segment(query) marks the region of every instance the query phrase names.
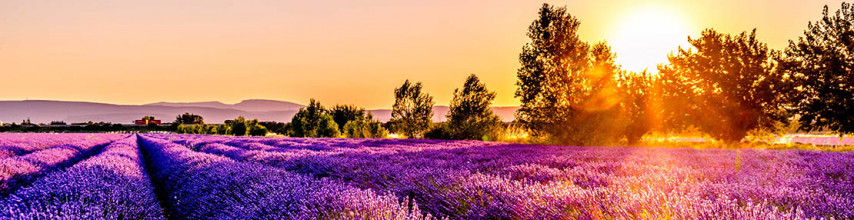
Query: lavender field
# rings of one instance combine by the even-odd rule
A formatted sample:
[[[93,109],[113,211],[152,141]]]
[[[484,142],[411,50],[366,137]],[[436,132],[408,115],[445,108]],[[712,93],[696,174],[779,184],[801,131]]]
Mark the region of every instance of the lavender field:
[[[112,134],[0,134],[0,219],[576,219],[755,219],[854,218],[854,153],[789,150],[742,150],[630,147],[584,147],[527,145],[489,142],[386,139],[312,139],[155,134],[126,135]]]

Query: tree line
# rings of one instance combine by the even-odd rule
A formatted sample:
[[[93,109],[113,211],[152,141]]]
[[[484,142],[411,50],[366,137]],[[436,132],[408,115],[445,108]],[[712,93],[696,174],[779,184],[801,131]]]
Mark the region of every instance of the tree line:
[[[292,137],[336,137],[359,138],[386,138],[390,132],[397,133],[408,138],[454,139],[499,140],[503,134],[504,125],[490,107],[496,93],[488,90],[476,75],[472,74],[466,79],[462,88],[454,90],[454,97],[450,104],[450,109],[447,115],[447,123],[432,123],[434,101],[432,96],[422,90],[421,82],[412,83],[408,79],[399,87],[394,90],[395,102],[393,106],[391,119],[385,124],[375,118],[363,108],[352,105],[338,105],[328,108],[315,99],[311,99],[308,105],[298,110],[289,123],[260,122],[256,119],[246,120],[242,117],[217,125],[206,125],[202,116],[189,113],[177,116],[173,123],[176,127],[176,132],[186,134],[211,134],[245,136],[265,136],[269,131]]]
[[[581,23],[564,8],[544,4],[537,19],[532,22],[528,30],[529,43],[524,46],[519,58],[522,66],[517,72],[518,78],[516,96],[520,98],[522,104],[515,120],[535,135],[556,143],[588,145],[610,144],[621,141],[635,143],[645,134],[654,131],[671,132],[693,127],[719,140],[730,143],[739,141],[752,132],[763,131],[776,131],[792,123],[797,123],[798,130],[807,131],[827,130],[841,134],[854,132],[854,61],[851,57],[854,46],[854,9],[847,3],[843,3],[841,9],[831,15],[825,5],[822,20],[809,24],[803,36],[782,51],[773,50],[756,38],[756,30],[734,34],[722,33],[713,29],[707,29],[698,37],[689,37],[690,48],[680,48],[668,56],[668,63],[658,65],[658,75],[624,71],[614,63],[615,55],[605,41],[592,44],[580,40],[577,31]]]
[[[526,131],[535,139],[550,143],[580,145],[634,144],[651,132],[669,133],[695,129],[727,143],[738,142],[748,135],[761,132],[777,132],[794,125],[801,131],[830,131],[842,134],[854,132],[854,41],[854,10],[849,3],[843,3],[841,9],[831,14],[826,5],[820,20],[810,23],[800,39],[790,41],[788,47],[781,51],[772,49],[756,38],[756,29],[735,34],[723,33],[710,28],[695,37],[687,36],[691,47],[680,47],[668,56],[668,62],[657,66],[658,73],[625,71],[615,63],[616,55],[606,42],[587,43],[581,40],[577,32],[581,23],[564,8],[544,4],[526,32],[530,42],[524,45],[519,56],[521,66],[518,70],[515,95],[522,102],[513,125]],[[336,105],[328,109],[314,99],[294,115],[290,122],[277,125],[272,131],[294,137],[330,137],[381,138],[393,133],[410,138],[501,140],[507,128],[492,111],[490,107],[496,95],[472,73],[465,81],[462,87],[455,90],[445,122],[433,123],[433,97],[424,91],[421,82],[406,81],[394,90],[395,100],[389,121],[383,124],[362,108],[351,105]],[[258,134],[263,126],[256,121],[236,120],[232,124],[208,128],[201,127],[185,128],[196,132],[239,135]],[[179,120],[202,124],[192,116],[179,116]]]
[[[292,137],[337,137],[360,138],[386,138],[390,132],[397,133],[406,138],[461,139],[492,140],[498,139],[503,126],[498,118],[490,108],[491,102],[495,97],[495,93],[488,90],[478,77],[472,74],[467,79],[462,88],[455,90],[447,117],[449,121],[442,123],[432,123],[434,101],[432,96],[422,90],[421,82],[412,83],[408,79],[399,87],[394,90],[395,103],[392,108],[390,120],[384,124],[376,119],[363,108],[351,105],[337,105],[330,108],[326,108],[316,100],[311,99],[309,105],[300,109],[288,124],[284,128],[282,133]]]

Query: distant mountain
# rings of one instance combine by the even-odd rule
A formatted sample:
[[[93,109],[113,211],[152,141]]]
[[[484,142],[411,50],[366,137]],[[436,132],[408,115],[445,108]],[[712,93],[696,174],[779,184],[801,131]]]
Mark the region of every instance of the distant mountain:
[[[174,121],[177,116],[186,112],[202,115],[207,123],[221,123],[225,120],[243,116],[247,118],[257,118],[263,121],[288,121],[298,110],[288,110],[281,105],[271,107],[265,111],[250,111],[240,110],[239,107],[231,108],[218,105],[214,102],[190,103],[164,103],[141,105],[122,105],[88,102],[55,101],[39,100],[29,100],[25,101],[0,101],[0,121],[7,123],[15,122],[19,123],[23,120],[28,118],[35,123],[48,123],[52,121],[64,121],[70,123],[74,122],[99,121],[127,124],[144,116],[150,115],[165,122]],[[252,106],[256,109],[260,109],[260,106]]]
[[[221,102],[216,101],[213,101],[209,102],[160,102],[148,104],[144,105],[147,106],[159,106],[180,107],[207,107],[214,108],[229,109],[233,106],[231,105],[225,104]]]
[[[294,110],[298,110],[305,106],[297,103],[283,101],[271,100],[253,99],[245,100],[233,105],[237,109],[248,111],[273,111]]]
[[[232,109],[250,112],[288,111],[297,110],[303,106],[303,105],[291,102],[273,100],[253,99],[242,101],[236,104],[226,104],[217,101],[205,102],[187,102],[183,103],[173,102],[161,102],[146,104],[146,106],[158,106],[181,107],[203,107],[227,109]]]
[[[197,114],[203,116],[206,123],[215,124],[241,116],[251,119],[256,118],[262,121],[273,121],[288,122],[302,105],[291,102],[268,100],[246,100],[236,104],[226,104],[219,102],[202,102],[180,103],[161,102],[142,105],[120,105],[90,102],[57,101],[43,100],[27,100],[25,101],[0,101],[0,122],[9,123],[18,123],[28,118],[35,123],[48,123],[52,121],[64,121],[70,123],[77,122],[98,121],[127,124],[144,116],[150,115],[165,122],[174,121],[175,117],[186,112]],[[512,121],[514,113],[518,107],[494,107],[493,111],[504,121]],[[391,117],[391,109],[376,109],[367,111],[372,113],[377,120],[386,121]],[[435,106],[433,121],[444,121],[448,110],[448,106]]]

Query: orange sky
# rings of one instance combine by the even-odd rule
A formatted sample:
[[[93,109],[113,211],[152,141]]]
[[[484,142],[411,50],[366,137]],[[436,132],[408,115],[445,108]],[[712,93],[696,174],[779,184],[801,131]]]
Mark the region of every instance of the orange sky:
[[[77,0],[73,1],[0,0],[0,100],[46,99],[138,104],[160,101],[220,101],[231,103],[253,98],[285,100],[305,103],[313,96],[328,105],[336,103],[355,104],[369,108],[390,108],[393,102],[392,90],[406,79],[421,81],[439,105],[447,105],[455,88],[460,87],[468,74],[475,73],[498,95],[495,104],[500,106],[519,105],[514,96],[518,53],[526,40],[525,33],[542,2],[513,0],[475,1],[453,0],[415,1],[370,0],[366,1],[329,0],[307,1],[176,1],[172,0],[114,1]],[[678,36],[697,35],[702,29],[711,27],[731,33],[758,28],[758,36],[775,49],[783,49],[789,40],[799,37],[809,21],[819,20],[823,4],[829,4],[834,12],[839,7],[840,1],[787,0],[777,1],[604,1],[548,1],[553,4],[565,5],[581,22],[580,34],[585,41],[611,41],[619,59],[630,71],[651,67],[685,41]],[[650,42],[663,38],[642,30],[663,30],[681,40]]]

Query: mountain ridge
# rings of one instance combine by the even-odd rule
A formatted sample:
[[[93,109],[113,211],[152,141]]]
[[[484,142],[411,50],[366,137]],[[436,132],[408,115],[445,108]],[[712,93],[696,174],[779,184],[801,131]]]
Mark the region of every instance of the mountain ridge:
[[[217,101],[193,102],[159,102],[137,105],[129,105],[81,101],[35,100],[20,100],[0,101],[0,122],[7,123],[19,123],[23,120],[29,119],[34,123],[48,123],[52,121],[64,121],[68,123],[89,121],[128,124],[147,115],[150,115],[165,122],[171,122],[179,115],[187,112],[203,116],[206,123],[215,124],[241,116],[251,119],[256,118],[262,121],[270,121],[289,122],[293,116],[303,105],[294,102],[260,99],[249,99],[233,104],[227,104]],[[493,107],[493,111],[504,121],[512,121],[514,112],[518,107]],[[384,122],[391,118],[391,109],[369,109],[365,111],[372,113],[376,119]],[[448,106],[434,106],[433,121],[444,121],[449,108]]]

